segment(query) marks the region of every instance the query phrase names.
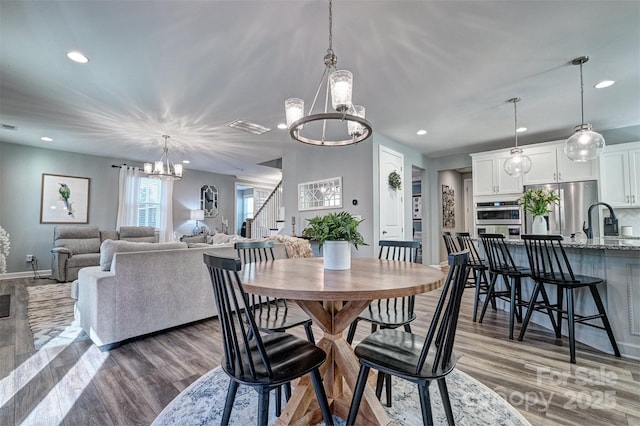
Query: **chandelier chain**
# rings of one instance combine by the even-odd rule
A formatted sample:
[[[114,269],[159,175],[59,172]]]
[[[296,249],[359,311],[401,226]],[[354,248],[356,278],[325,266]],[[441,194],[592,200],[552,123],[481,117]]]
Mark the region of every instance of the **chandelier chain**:
[[[332,48],[332,0],[330,0],[329,3],[329,47],[328,52],[332,52],[333,51]]]

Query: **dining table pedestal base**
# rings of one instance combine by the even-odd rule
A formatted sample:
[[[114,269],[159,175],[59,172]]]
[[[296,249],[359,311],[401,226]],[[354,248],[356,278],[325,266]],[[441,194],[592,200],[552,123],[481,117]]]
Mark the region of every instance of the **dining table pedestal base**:
[[[360,367],[352,347],[343,336],[343,332],[371,301],[325,302],[298,300],[295,302],[311,316],[315,324],[321,327],[324,333],[317,345],[327,353],[327,361],[319,368],[332,413],[344,419],[347,418]],[[323,419],[309,375],[300,379],[275,425],[304,425],[320,423]],[[373,387],[366,386],[359,411],[359,418],[368,424],[387,425],[392,422],[375,394]]]

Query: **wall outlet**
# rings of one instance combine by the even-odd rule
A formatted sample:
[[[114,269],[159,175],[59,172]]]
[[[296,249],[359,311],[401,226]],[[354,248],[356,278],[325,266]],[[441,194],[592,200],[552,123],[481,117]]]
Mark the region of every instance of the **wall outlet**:
[[[26,263],[32,263],[33,261],[33,257],[35,257],[31,254],[27,254],[26,257]]]

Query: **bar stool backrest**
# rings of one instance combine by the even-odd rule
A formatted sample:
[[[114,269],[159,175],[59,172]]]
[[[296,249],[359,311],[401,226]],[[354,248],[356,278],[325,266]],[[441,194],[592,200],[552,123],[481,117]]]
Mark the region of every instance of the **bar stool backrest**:
[[[524,241],[529,262],[532,276],[548,282],[553,282],[555,281],[564,283],[576,281],[573,271],[561,242],[563,239],[563,235],[522,235],[521,237]]]
[[[458,244],[461,250],[469,250],[469,264],[482,264],[484,263],[477,250],[476,246],[471,238],[470,233],[466,232],[460,232],[456,234],[457,241],[458,239]]]
[[[482,242],[485,254],[489,263],[489,268],[490,272],[502,273],[517,272],[518,270],[515,264],[507,246],[504,240],[505,238],[503,234],[480,234],[480,238]]]
[[[432,364],[432,373],[449,370],[456,331],[462,295],[464,290],[468,274],[468,269],[469,252],[465,250],[448,256],[449,271],[443,287],[439,301],[431,321],[419,359],[414,374],[419,375],[423,368],[429,353],[433,354],[433,358],[429,360]],[[436,348],[435,353],[431,349],[433,343]]]
[[[251,309],[249,307],[249,302],[238,273],[242,266],[240,259],[227,257],[218,257],[204,253],[203,257],[211,278],[220,324],[224,349],[224,360],[223,367],[232,377],[250,377],[252,381],[257,379],[256,372],[266,372],[269,377],[273,378],[273,372]]]
[[[451,233],[451,232],[446,231],[442,233],[442,234],[447,252],[448,255],[458,251],[454,238]]]

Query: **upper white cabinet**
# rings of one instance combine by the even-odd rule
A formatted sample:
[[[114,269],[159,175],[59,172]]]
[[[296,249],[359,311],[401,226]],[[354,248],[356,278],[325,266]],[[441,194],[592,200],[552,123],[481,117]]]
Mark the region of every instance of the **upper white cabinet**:
[[[509,176],[504,170],[504,163],[510,155],[510,151],[478,154],[472,154],[472,161],[473,183],[474,196],[508,194],[520,194],[522,191],[522,178]]]
[[[615,207],[640,207],[640,142],[635,142],[617,145],[606,146],[600,160],[601,180],[601,197],[603,201],[608,203]]]
[[[526,146],[523,147],[524,154],[530,157],[532,164],[531,170],[523,176],[523,181],[524,185],[590,180],[594,180],[598,179],[599,173],[598,161],[594,160],[587,162],[574,162],[568,159],[564,152],[564,141],[560,141],[547,144],[537,145],[530,148]]]

